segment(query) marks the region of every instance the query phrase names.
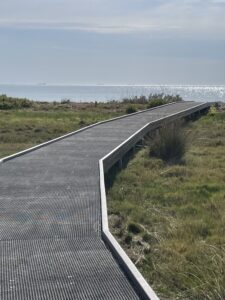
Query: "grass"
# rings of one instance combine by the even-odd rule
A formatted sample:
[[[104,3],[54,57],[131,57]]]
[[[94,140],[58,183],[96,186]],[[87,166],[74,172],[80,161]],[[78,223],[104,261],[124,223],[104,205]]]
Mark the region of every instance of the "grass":
[[[128,164],[127,168],[117,175],[113,185],[108,192],[108,206],[110,217],[110,226],[111,230],[136,265],[161,299],[202,299],[214,300],[225,299],[225,184],[225,113],[211,110],[209,114],[194,122],[189,123],[184,129],[188,135],[188,148],[185,155],[183,164],[167,164],[160,159],[150,157],[148,148],[140,150]]]

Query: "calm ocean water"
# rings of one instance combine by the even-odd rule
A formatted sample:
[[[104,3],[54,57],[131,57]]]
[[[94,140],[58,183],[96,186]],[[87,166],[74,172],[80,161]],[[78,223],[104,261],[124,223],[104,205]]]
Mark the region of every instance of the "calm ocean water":
[[[221,86],[193,86],[159,85],[148,85],[138,86],[134,85],[124,86],[108,86],[104,85],[100,86],[75,86],[39,85],[0,85],[0,94],[7,94],[8,96],[19,97],[23,97],[34,100],[43,101],[60,101],[63,99],[69,99],[72,101],[77,101],[81,102],[88,101],[98,101],[105,102],[111,100],[120,100],[126,97],[130,97],[144,95],[148,96],[149,94],[160,93],[175,95],[180,95],[184,100],[205,101],[221,101],[225,102],[225,85]]]

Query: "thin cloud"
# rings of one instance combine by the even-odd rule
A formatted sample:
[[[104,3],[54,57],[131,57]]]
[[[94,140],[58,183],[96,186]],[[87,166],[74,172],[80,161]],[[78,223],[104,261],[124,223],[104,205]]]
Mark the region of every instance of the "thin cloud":
[[[225,22],[224,18],[225,10],[225,0],[167,0],[169,1],[161,0],[92,0],[34,0],[30,1],[26,0],[8,0],[0,4],[0,28],[3,27],[25,29],[48,29],[75,30],[102,33],[114,33],[118,34],[131,33],[164,33],[191,35],[199,35],[203,34],[213,36],[222,36],[225,31]]]
[[[36,21],[26,20],[17,21],[5,20],[0,20],[0,27],[12,28],[23,29],[32,29],[65,30],[75,30],[92,32],[101,33],[136,33],[141,32],[143,33],[148,32],[152,32],[161,31],[162,29],[167,30],[175,30],[180,28],[173,25],[169,27],[167,23],[163,26],[159,24],[155,23],[149,24],[142,22],[136,24],[132,22],[132,24],[124,23],[126,22],[117,25],[109,24],[84,23],[74,22],[68,22],[48,21],[40,20]]]

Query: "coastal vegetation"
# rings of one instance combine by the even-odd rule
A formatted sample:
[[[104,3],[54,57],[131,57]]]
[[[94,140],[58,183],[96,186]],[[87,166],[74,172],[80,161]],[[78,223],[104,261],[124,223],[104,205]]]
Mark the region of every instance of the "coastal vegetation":
[[[161,94],[162,95],[151,95],[147,97],[144,96],[121,100],[123,101],[95,102],[84,103],[80,102],[73,102],[68,99],[64,99],[60,102],[41,102],[9,97],[5,95],[0,95],[0,157],[6,156],[57,137],[64,134],[103,120],[115,117],[145,109],[149,106],[151,101],[155,101],[155,99],[162,99],[165,103],[181,100],[179,96],[169,96]]]
[[[148,154],[152,157],[161,158],[165,162],[170,163],[181,162],[186,150],[187,138],[185,133],[182,127],[181,121],[177,121],[171,124],[163,124],[161,128],[156,132],[154,138],[150,135],[146,138],[146,144],[148,144],[150,149]]]
[[[125,98],[121,101],[125,103],[134,103],[132,104],[139,103],[146,104],[153,107],[156,106],[169,103],[172,102],[177,102],[182,101],[182,98],[178,95],[166,95],[162,93],[160,94],[151,94],[148,96],[143,96],[145,95],[139,96],[137,96],[129,98]]]
[[[108,209],[110,216],[110,226],[111,230],[132,260],[146,279],[157,293],[161,299],[202,299],[214,300],[225,299],[225,229],[225,172],[225,140],[224,136],[225,128],[225,112],[217,112],[214,107],[207,115],[194,122],[187,123],[182,129],[187,138],[187,145],[183,154],[183,159],[171,161],[156,155],[151,155],[151,143],[149,142],[140,151],[136,152],[135,157],[128,162],[127,168],[115,175],[113,184],[108,191]]]

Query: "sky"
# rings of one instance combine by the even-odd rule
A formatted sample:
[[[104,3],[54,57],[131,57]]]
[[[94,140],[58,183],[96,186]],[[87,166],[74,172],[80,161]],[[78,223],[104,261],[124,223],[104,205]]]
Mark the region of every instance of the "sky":
[[[0,2],[0,83],[35,84],[39,83],[56,84],[201,84],[225,84],[225,0],[60,0],[8,0]]]

